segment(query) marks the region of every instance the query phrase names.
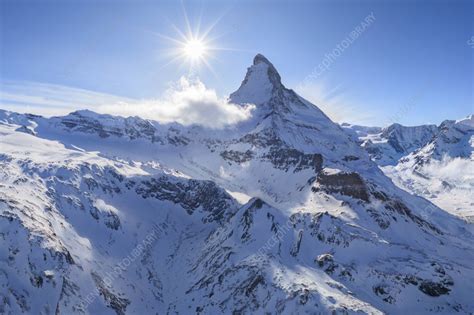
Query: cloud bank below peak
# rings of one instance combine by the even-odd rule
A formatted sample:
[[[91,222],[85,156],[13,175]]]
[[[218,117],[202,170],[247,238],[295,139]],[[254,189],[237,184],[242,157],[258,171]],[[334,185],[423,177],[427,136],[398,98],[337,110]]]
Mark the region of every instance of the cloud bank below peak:
[[[196,79],[193,80],[183,77],[179,81],[173,84],[163,95],[160,99],[150,100],[145,100],[132,103],[124,103],[103,105],[98,107],[97,111],[102,113],[117,114],[123,116],[138,116],[159,121],[163,123],[177,122],[184,125],[190,125],[195,124],[213,128],[221,128],[226,126],[235,124],[250,118],[254,106],[242,106],[230,103],[224,98],[220,98],[217,94],[215,90],[209,89],[200,81]]]
[[[223,128],[246,120],[251,117],[254,105],[242,106],[230,103],[227,99],[218,96],[215,90],[207,88],[199,79],[193,79],[182,77],[176,82],[172,83],[160,98],[140,100],[59,85],[31,82],[2,82],[0,91],[0,108],[25,113],[32,113],[47,116],[53,116],[64,115],[79,109],[88,109],[99,113],[123,116],[138,116],[164,123],[176,122],[185,125],[199,125],[210,128]]]

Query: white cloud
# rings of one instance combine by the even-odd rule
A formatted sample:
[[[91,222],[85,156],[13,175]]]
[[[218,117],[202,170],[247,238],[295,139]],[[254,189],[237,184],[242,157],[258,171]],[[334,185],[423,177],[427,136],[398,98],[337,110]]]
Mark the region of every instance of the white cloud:
[[[206,88],[204,84],[198,80],[192,80],[182,77],[179,81],[171,86],[160,99],[152,100],[147,100],[130,103],[124,103],[98,106],[97,112],[116,114],[123,116],[130,116],[137,115],[142,117],[156,120],[165,123],[172,122],[176,122],[186,125],[197,124],[213,128],[219,128],[246,120],[250,117],[253,106],[242,106],[229,103],[223,98],[219,98],[215,90]]]
[[[355,124],[361,124],[363,125],[374,121],[374,115],[363,111],[357,106],[348,101],[346,96],[341,88],[338,86],[334,88],[328,88],[325,84],[318,82],[305,82],[296,86],[295,91],[303,97],[317,106],[334,121],[339,123],[348,122]]]
[[[444,155],[441,161],[437,161],[435,160],[428,164],[424,166],[423,170],[428,176],[437,178],[446,182],[454,184],[458,187],[472,188],[472,185],[474,185],[474,169],[472,160],[458,157],[452,158]]]
[[[242,106],[230,103],[224,98],[220,98],[215,90],[209,89],[198,79],[193,80],[183,77],[179,81],[173,84],[159,99],[139,100],[58,85],[28,82],[10,82],[2,83],[0,95],[0,106],[5,109],[21,112],[28,112],[47,116],[58,115],[63,115],[78,109],[89,109],[101,113],[124,116],[137,116],[158,121],[162,123],[178,122],[184,125],[196,124],[212,128],[220,128],[240,122],[250,118],[254,106]]]

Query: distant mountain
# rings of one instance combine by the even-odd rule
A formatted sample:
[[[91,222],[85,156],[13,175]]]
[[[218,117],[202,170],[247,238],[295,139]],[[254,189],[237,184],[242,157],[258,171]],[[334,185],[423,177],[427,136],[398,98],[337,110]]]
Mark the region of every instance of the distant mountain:
[[[197,125],[162,124],[137,117],[124,118],[81,110],[62,117],[47,118],[0,111],[0,220],[3,245],[0,252],[0,314],[160,314],[165,313],[194,314],[328,314],[474,313],[471,294],[474,288],[474,263],[473,226],[446,212],[421,197],[412,195],[394,185],[348,131],[332,121],[319,109],[283,85],[276,69],[264,56],[257,54],[238,90],[229,96],[231,103],[256,106],[251,119],[223,129],[210,129]],[[418,131],[395,130],[384,134],[395,139],[407,151],[424,141],[431,127]]]
[[[449,212],[467,219],[469,221],[474,221],[474,118],[474,114],[458,121],[450,120],[443,121],[439,126],[427,125],[412,127],[406,127],[396,124],[380,130],[371,128],[369,132],[363,133],[359,130],[367,130],[367,127],[355,126],[347,124],[343,125],[349,135],[353,135],[370,155],[373,160],[381,166],[385,173],[391,177],[399,186],[415,194],[423,196]]]
[[[351,133],[355,133],[355,137],[360,141],[362,147],[370,154],[371,158],[381,165],[394,165],[402,157],[420,148],[429,143],[432,138],[437,134],[438,130],[437,126],[433,125],[425,125],[412,127],[408,127],[397,124],[393,124],[385,128],[356,126],[342,123],[342,127],[347,129]]]
[[[440,160],[444,157],[471,159],[473,156],[474,122],[474,115],[471,115],[466,118],[456,121],[451,120],[443,121],[437,129],[435,134],[426,145],[420,146],[418,151],[413,154],[417,164],[421,165],[425,163],[429,163],[431,159]]]

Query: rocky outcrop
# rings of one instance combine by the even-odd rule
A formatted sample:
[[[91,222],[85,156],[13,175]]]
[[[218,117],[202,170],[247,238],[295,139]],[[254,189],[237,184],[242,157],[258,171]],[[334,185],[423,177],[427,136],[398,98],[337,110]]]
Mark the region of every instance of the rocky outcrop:
[[[263,155],[263,160],[267,160],[272,163],[275,168],[287,171],[292,167],[295,173],[304,169],[311,169],[317,172],[321,170],[323,162],[323,158],[321,154],[306,154],[294,149],[288,148],[271,148],[269,152]]]
[[[127,118],[115,117],[108,115],[101,115],[85,110],[74,112],[64,117],[56,119],[56,123],[70,132],[93,134],[97,135],[102,138],[114,137],[125,138],[128,140],[144,139],[153,143],[157,142],[163,144],[164,142],[157,129],[150,121],[137,117],[129,117]]]
[[[428,143],[437,133],[438,129],[436,125],[424,125],[420,126],[410,127],[403,126],[399,124],[392,124],[382,130],[381,135],[382,139],[387,139],[388,143],[392,146],[395,151],[399,153],[407,154],[416,150],[422,147]]]
[[[216,185],[214,182],[209,181],[187,180],[185,181],[175,180],[163,175],[163,177],[144,179],[135,184],[135,180],[128,186],[133,187],[136,193],[144,198],[155,198],[161,200],[166,200],[179,205],[183,207],[190,215],[200,208],[205,215],[204,221],[222,221],[229,217],[236,210],[234,202],[232,197]]]
[[[360,175],[354,172],[338,172],[332,173],[321,171],[317,176],[316,182],[318,183],[317,189],[321,189],[327,192],[332,193],[336,193],[347,196],[367,202],[369,201],[369,196],[367,187]]]

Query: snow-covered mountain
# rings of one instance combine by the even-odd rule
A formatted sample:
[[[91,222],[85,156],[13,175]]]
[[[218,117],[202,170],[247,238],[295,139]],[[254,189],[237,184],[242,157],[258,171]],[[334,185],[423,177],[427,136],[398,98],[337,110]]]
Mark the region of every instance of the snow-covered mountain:
[[[302,314],[465,313],[473,313],[474,265],[473,227],[422,198],[410,194],[394,185],[354,138],[317,108],[283,85],[275,68],[263,55],[257,55],[240,87],[229,99],[231,103],[256,106],[251,119],[220,130],[174,124],[163,124],[135,117],[125,118],[80,111],[61,117],[48,118],[2,111],[0,115],[0,217],[2,244],[0,258],[0,313],[83,314],[217,314]]]
[[[345,124],[343,126],[354,139],[358,139],[361,145],[370,155],[373,160],[379,164],[384,172],[389,176],[401,187],[417,195],[423,196],[451,213],[465,218],[469,221],[474,221],[474,114],[458,121],[450,120],[443,121],[439,126],[427,125],[412,127],[406,127],[395,124],[383,129],[370,128]]]
[[[347,130],[351,134],[361,143],[361,145],[379,165],[394,165],[402,157],[428,144],[438,132],[437,126],[433,125],[426,125],[409,127],[398,124],[393,124],[385,128],[372,127],[368,127],[346,124],[340,125]]]

